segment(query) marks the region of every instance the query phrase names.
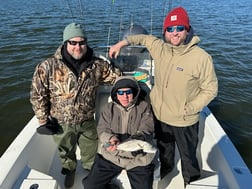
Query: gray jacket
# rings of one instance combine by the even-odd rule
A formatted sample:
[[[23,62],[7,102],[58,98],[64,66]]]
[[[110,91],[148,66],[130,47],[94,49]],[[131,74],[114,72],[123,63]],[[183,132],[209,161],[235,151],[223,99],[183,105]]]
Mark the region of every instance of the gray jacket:
[[[131,77],[119,77],[115,83],[111,91],[111,95],[112,101],[106,105],[101,113],[97,128],[99,139],[101,146],[99,152],[102,156],[115,164],[128,170],[137,166],[143,166],[147,165],[151,163],[155,155],[150,153],[144,154],[140,154],[133,156],[131,152],[127,152],[118,150],[114,151],[107,151],[103,145],[108,142],[111,137],[115,135],[120,139],[120,142],[134,138],[141,139],[153,143],[154,124],[154,120],[153,115],[150,104],[143,100],[139,96],[140,92],[140,88],[136,80]],[[133,88],[135,92],[133,101],[128,107],[124,107],[119,104],[116,99],[116,92],[119,87],[117,82],[126,78],[128,79],[127,87]]]

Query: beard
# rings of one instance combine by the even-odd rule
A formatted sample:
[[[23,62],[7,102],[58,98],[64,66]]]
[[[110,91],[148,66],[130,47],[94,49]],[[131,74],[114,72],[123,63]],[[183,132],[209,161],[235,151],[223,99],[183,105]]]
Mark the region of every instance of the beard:
[[[87,52],[87,48],[83,49],[75,50],[71,51],[70,55],[76,60],[79,60],[83,58],[83,57]]]
[[[84,56],[84,55],[83,51],[82,53],[75,53],[71,54],[74,59],[79,60]]]

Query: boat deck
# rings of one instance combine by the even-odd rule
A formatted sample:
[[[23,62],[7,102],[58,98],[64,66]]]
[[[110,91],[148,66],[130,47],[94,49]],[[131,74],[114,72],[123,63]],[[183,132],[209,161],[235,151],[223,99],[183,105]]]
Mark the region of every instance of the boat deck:
[[[32,169],[29,172],[20,189],[26,189],[37,185],[42,188],[55,189],[64,189],[64,176],[60,174],[60,170],[58,169],[61,165],[59,159],[55,155],[50,171],[48,175]],[[155,180],[153,184],[153,189],[182,189],[184,188],[183,184],[183,180],[180,169],[181,165],[178,153],[176,150],[176,159],[177,165],[175,169],[162,180]],[[226,187],[219,187],[219,182],[218,175],[213,171],[203,170],[202,174],[202,178],[194,182],[189,185],[187,185],[186,189],[205,189],[209,188],[213,189],[216,188],[221,189]],[[78,164],[77,168],[76,173],[75,183],[72,189],[79,189],[83,188],[82,181],[88,174],[88,172],[84,170],[81,166],[80,160],[78,160]],[[129,189],[130,185],[125,171],[124,171],[113,181],[122,189]],[[77,155],[79,159],[79,150],[77,150]],[[54,175],[53,177],[49,175],[50,175]]]
[[[64,175],[60,174],[61,164],[58,156],[57,147],[51,136],[37,134],[35,129],[39,126],[38,121],[34,116],[12,143],[0,159],[0,189],[45,189],[64,189]],[[251,173],[230,140],[221,127],[209,109],[205,107],[200,116],[199,136],[199,141],[197,153],[202,173],[202,177],[198,180],[187,185],[185,189],[246,189],[252,185],[252,178]],[[176,149],[176,166],[173,171],[161,180],[155,180],[153,184],[153,189],[184,189],[184,184],[181,172],[181,164],[179,155]],[[83,169],[79,159],[78,161],[75,183],[72,189],[83,189],[82,180],[89,173]],[[109,101],[110,86],[102,86],[99,90],[96,105],[100,107]],[[123,171],[115,181],[122,189],[131,189],[125,171]],[[100,108],[97,108],[95,115],[96,121],[98,118]],[[79,158],[79,148],[76,153]]]
[[[58,155],[56,145],[51,136],[40,135],[35,132],[38,125],[38,120],[34,117],[27,125],[13,142],[1,158],[0,163],[1,170],[0,175],[0,189],[25,189],[29,188],[33,189],[37,188],[56,189],[64,189],[64,176],[60,174],[61,164]],[[187,185],[186,189],[212,189],[216,188],[221,189],[246,189],[252,185],[251,173],[244,163],[229,139],[225,134],[210,111],[206,107],[201,115],[199,136],[198,157],[200,165],[202,169],[202,177],[198,180]],[[162,180],[154,180],[153,189],[184,189],[181,171],[181,162],[176,149],[176,168]],[[84,171],[79,160],[76,175],[75,185],[71,189],[83,189],[82,180],[89,172]],[[116,183],[122,184],[122,189],[131,189],[124,170]],[[79,159],[79,152],[77,149],[77,155]]]

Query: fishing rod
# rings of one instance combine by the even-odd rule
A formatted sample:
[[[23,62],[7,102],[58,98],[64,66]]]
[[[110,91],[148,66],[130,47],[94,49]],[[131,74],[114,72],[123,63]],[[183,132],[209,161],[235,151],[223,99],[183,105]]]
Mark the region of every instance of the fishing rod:
[[[109,25],[107,39],[107,43],[106,47],[107,45],[106,52],[106,56],[108,56],[108,54],[110,46],[110,39],[111,33],[112,19],[111,14],[112,16],[113,9],[115,2],[115,0],[112,0],[110,8],[112,10],[108,11],[110,12],[109,15],[110,20],[109,21]]]
[[[82,24],[84,28],[85,37],[87,35],[86,32],[85,20],[84,15],[84,11],[82,10],[84,10],[82,6],[81,0],[79,0],[79,6],[80,10],[81,20],[83,20],[83,24]]]
[[[67,6],[69,10],[71,18],[73,19],[73,12],[72,11],[68,0],[66,0]]]
[[[153,34],[153,29],[152,31],[153,27],[153,1],[151,1],[151,13],[150,18],[151,16],[150,20],[151,24],[150,22],[150,34]]]
[[[163,17],[162,24],[164,22],[167,12],[169,12],[172,8],[172,0],[164,1],[166,0],[162,1],[164,2],[163,7]],[[161,35],[163,34],[163,30],[161,25],[161,33],[160,31]],[[168,4],[168,9],[166,12],[166,8]]]
[[[85,36],[87,35],[86,31],[85,20],[82,2],[81,0],[78,0],[78,4],[80,11],[80,17],[79,17],[81,21],[81,25],[82,24],[85,35]],[[69,12],[73,22],[74,22],[74,17],[73,13],[69,0],[64,1],[66,2]]]

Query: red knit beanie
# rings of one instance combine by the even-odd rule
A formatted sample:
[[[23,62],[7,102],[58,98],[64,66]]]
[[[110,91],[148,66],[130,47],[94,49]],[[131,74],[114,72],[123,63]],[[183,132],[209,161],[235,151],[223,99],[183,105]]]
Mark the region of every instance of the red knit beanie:
[[[164,21],[163,28],[163,32],[165,33],[166,28],[170,26],[174,26],[181,25],[185,26],[186,30],[189,31],[190,24],[189,23],[189,18],[187,13],[185,9],[181,7],[176,7],[178,8],[175,8],[168,13]]]

